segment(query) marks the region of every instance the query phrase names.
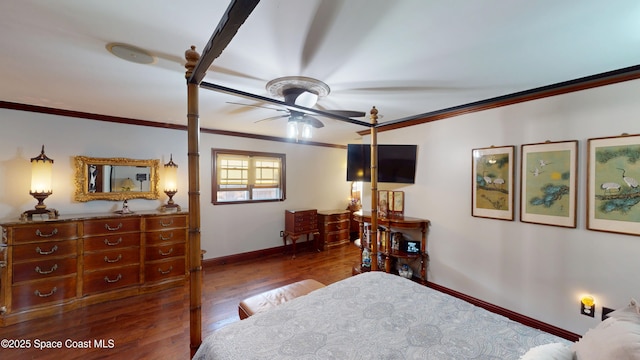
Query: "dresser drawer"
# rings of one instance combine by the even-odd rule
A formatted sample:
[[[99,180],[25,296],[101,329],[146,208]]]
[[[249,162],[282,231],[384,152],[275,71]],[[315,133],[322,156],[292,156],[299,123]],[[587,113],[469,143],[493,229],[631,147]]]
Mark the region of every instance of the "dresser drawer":
[[[107,219],[89,220],[84,222],[84,235],[86,236],[121,233],[132,232],[140,232],[140,219],[136,217],[127,218],[126,216],[121,218],[113,218]]]
[[[186,246],[185,243],[168,243],[163,245],[149,246],[145,247],[145,260],[148,261],[171,258],[172,257],[185,257],[185,250]]]
[[[68,240],[66,241],[53,241],[45,243],[32,243],[20,245],[16,245],[12,247],[13,255],[13,261],[16,262],[29,261],[37,259],[48,259],[62,257],[75,256],[77,252],[77,240]]]
[[[326,231],[330,232],[344,230],[348,230],[351,224],[347,221],[340,221],[338,222],[333,222],[325,223],[325,227]]]
[[[294,218],[294,222],[297,224],[299,223],[316,222],[317,220],[317,216],[315,212],[313,213],[309,213],[295,214]]]
[[[306,232],[316,232],[317,230],[317,224],[315,223],[310,223],[308,224],[296,224],[296,226],[294,226],[293,231],[297,233]]]
[[[349,241],[349,233],[348,229],[346,229],[338,232],[334,232],[326,234],[325,237],[325,243],[328,245],[336,245],[344,243]]]
[[[148,231],[162,230],[166,229],[185,228],[187,227],[187,215],[176,215],[174,216],[150,217],[145,219],[145,230]]]
[[[146,245],[152,245],[167,242],[186,242],[186,231],[183,229],[175,229],[173,230],[155,231],[146,233],[145,236],[146,241]]]
[[[14,244],[42,241],[51,241],[73,239],[77,238],[78,234],[76,222],[60,223],[49,223],[45,222],[26,226],[17,226],[12,228],[12,234],[11,238]]]
[[[140,269],[139,265],[131,265],[125,267],[89,272],[85,272],[83,278],[83,295],[108,291],[132,285],[136,285],[140,283]]]
[[[136,264],[140,264],[140,249],[132,247],[133,248],[127,248],[96,252],[94,253],[84,253],[84,272],[89,271],[114,267],[119,267]]]
[[[76,294],[76,276],[70,276],[62,278],[56,278],[35,282],[25,283],[18,285],[12,286],[12,311],[18,310],[65,300],[74,298]]]
[[[349,215],[350,215],[349,211],[344,213],[323,214],[319,214],[319,217],[325,222],[332,222],[345,220],[349,220]]]
[[[15,263],[13,265],[13,284],[30,280],[36,280],[67,275],[74,274],[77,272],[77,260],[74,256],[73,258],[61,258],[46,260],[38,260],[29,262]]]
[[[186,273],[185,268],[185,258],[176,258],[168,261],[160,261],[151,263],[147,263],[145,267],[145,282],[151,282],[158,281],[174,277],[184,277]]]
[[[108,235],[97,236],[86,238],[84,240],[84,251],[94,251],[109,250],[130,247],[136,247],[140,246],[140,233],[131,233]]]

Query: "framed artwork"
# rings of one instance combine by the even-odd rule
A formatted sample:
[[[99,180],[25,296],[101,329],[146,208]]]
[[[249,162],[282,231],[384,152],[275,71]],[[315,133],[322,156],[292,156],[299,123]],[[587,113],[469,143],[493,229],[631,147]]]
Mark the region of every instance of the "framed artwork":
[[[577,158],[578,140],[554,142],[549,141],[542,143],[521,145],[521,182],[520,221],[525,222],[565,227],[576,228],[577,188]]]
[[[387,217],[389,213],[389,192],[385,190],[379,190],[378,193],[378,216],[381,218],[387,218]]]
[[[510,146],[492,147],[476,149],[472,149],[472,216],[514,221],[514,199],[513,195],[514,167],[514,160],[515,146],[511,145]]]
[[[404,213],[404,191],[390,191],[389,194],[390,199],[389,200],[389,216],[396,217],[402,217]]]
[[[398,191],[378,190],[378,214],[380,218],[402,217],[404,212],[404,192]]]
[[[640,179],[640,135],[623,135],[618,137],[593,138],[588,140],[587,205],[587,228],[591,230],[640,235],[640,191],[638,179]]]

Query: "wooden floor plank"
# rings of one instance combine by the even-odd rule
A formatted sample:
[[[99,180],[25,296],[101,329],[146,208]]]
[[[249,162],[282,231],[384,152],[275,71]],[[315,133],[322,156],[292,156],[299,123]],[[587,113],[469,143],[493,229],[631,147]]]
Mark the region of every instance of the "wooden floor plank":
[[[153,293],[89,306],[85,308],[0,328],[0,339],[18,339],[31,341],[31,348],[18,350],[0,348],[0,358],[4,360],[23,359],[61,360],[76,359],[190,359],[189,339],[188,286]],[[203,338],[228,324],[239,321],[237,305],[243,299],[261,292],[293,282],[309,278],[329,284],[351,276],[351,268],[359,259],[359,249],[351,244],[347,244],[320,252],[300,251],[294,260],[290,255],[272,255],[256,260],[206,267],[203,275],[202,318]],[[35,341],[63,341],[63,349],[34,349]],[[90,341],[92,348],[88,349],[65,348],[66,340],[77,341]],[[107,346],[113,340],[113,348],[95,348],[95,342],[103,341]]]

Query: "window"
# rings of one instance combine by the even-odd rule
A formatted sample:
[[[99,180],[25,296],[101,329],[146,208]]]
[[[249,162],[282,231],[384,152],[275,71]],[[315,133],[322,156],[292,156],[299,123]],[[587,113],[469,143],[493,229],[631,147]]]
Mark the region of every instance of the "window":
[[[218,149],[212,149],[212,203],[219,204],[240,203],[274,201],[281,201],[285,199],[285,154],[280,154]]]

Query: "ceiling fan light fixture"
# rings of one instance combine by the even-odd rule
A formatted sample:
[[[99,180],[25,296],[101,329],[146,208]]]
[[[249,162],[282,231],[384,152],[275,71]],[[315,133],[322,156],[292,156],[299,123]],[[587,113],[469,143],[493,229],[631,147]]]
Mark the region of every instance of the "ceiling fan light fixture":
[[[289,121],[287,124],[287,136],[290,138],[295,139],[293,138],[297,139],[298,131],[298,121]]]
[[[303,124],[302,131],[302,136],[300,136],[304,139],[308,139],[312,138],[312,125],[306,122]]]

